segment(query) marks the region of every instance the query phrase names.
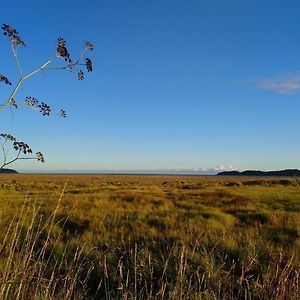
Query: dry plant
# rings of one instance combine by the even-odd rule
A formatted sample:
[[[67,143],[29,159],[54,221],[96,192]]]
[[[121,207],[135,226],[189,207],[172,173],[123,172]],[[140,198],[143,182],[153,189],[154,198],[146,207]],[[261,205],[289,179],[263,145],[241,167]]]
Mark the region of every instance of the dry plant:
[[[14,59],[16,63],[19,77],[17,83],[13,84],[9,78],[5,74],[0,74],[0,82],[12,87],[12,91],[6,100],[0,104],[0,112],[9,106],[13,109],[17,109],[20,105],[39,112],[44,116],[48,116],[54,113],[53,111],[47,103],[38,100],[32,96],[28,96],[24,99],[17,99],[17,93],[24,82],[39,72],[44,72],[50,70],[66,70],[76,74],[79,80],[83,80],[85,75],[82,69],[83,65],[89,73],[93,71],[93,64],[91,59],[86,56],[87,51],[93,51],[94,47],[92,43],[86,42],[79,56],[76,60],[72,60],[65,40],[61,37],[57,39],[57,42],[53,57],[42,63],[39,67],[35,68],[28,73],[24,73],[18,55],[18,50],[22,47],[27,46],[21,38],[17,30],[11,26],[6,24],[3,24],[2,28],[4,36],[8,37]],[[35,159],[38,161],[44,161],[43,155],[39,151],[35,157],[20,158],[21,153],[25,154],[30,153],[31,150],[27,144],[23,142],[17,142],[13,136],[6,133],[1,134],[2,139],[1,143],[3,155],[3,163],[0,169],[20,159]],[[4,148],[4,144],[8,141],[14,141],[13,149],[17,150],[17,155],[13,159],[7,160],[7,152]],[[62,117],[66,117],[66,113],[64,109],[60,109],[56,114]]]
[[[40,152],[36,152],[36,154],[37,155],[28,157],[24,156],[24,155],[28,154],[32,154],[32,150],[29,145],[23,142],[19,141],[17,141],[15,137],[9,134],[0,134],[0,146],[2,150],[3,158],[3,162],[1,166],[0,165],[0,169],[2,169],[6,166],[18,160],[36,160],[43,163],[45,162],[43,154]],[[12,148],[16,151],[14,157],[8,159],[9,149],[6,148],[8,142],[12,143]]]

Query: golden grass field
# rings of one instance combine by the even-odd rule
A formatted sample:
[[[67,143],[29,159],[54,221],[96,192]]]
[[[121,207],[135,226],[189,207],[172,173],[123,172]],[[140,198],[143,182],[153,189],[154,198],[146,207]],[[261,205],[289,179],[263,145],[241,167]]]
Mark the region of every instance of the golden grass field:
[[[300,299],[300,179],[277,178],[254,178],[183,176],[84,175],[83,175],[0,175],[0,299],[223,299]]]

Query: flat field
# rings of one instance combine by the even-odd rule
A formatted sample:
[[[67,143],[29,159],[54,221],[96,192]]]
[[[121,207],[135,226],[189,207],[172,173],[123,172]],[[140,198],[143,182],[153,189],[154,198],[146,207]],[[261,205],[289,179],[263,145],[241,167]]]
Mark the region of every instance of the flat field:
[[[226,299],[300,299],[300,178],[252,178],[228,177],[101,175],[0,175],[0,299]]]

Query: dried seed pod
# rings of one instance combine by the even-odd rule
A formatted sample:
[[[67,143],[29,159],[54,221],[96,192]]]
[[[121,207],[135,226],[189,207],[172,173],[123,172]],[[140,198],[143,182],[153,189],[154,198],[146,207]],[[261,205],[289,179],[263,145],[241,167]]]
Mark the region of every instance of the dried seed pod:
[[[37,99],[30,96],[27,96],[26,99],[26,105],[30,107],[33,107],[37,105],[38,104],[38,100]]]
[[[81,69],[77,74],[78,80],[83,80],[84,78],[84,73]]]
[[[26,46],[22,39],[19,37],[19,33],[11,26],[6,24],[3,24],[2,28],[3,32],[4,35],[9,37],[15,44],[25,47]]]
[[[9,134],[2,134],[4,133],[0,134],[0,137],[4,138],[4,139],[12,141],[16,141],[16,138],[13,136]]]
[[[62,38],[60,37],[59,39],[58,37],[56,49],[58,57],[60,57],[64,59],[66,63],[72,63],[71,58],[70,60],[70,55],[66,47],[66,41]]]
[[[11,85],[12,85],[12,84],[5,75],[1,74],[0,75],[0,81],[6,84]]]
[[[59,113],[60,116],[64,118],[66,117],[66,113],[65,110],[61,109]]]
[[[93,67],[91,59],[87,58],[86,59],[86,67],[88,71],[88,72],[92,72],[93,71]]]
[[[40,104],[36,106],[38,107],[40,112],[41,112],[43,116],[49,116],[51,112],[51,110],[50,106],[43,102]]]
[[[44,163],[45,161],[43,154],[41,152],[37,152],[36,155],[36,159],[40,162]]]
[[[94,47],[92,43],[88,42],[86,42],[86,48],[91,51],[95,50],[94,49]]]

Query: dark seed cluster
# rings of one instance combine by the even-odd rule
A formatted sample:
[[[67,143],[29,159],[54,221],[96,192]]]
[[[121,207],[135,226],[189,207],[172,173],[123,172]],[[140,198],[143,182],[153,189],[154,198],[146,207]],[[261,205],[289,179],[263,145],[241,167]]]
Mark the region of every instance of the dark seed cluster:
[[[36,106],[38,107],[40,112],[41,112],[43,116],[49,116],[51,112],[51,110],[50,106],[43,102],[40,104]]]
[[[26,102],[27,106],[33,107],[37,105],[38,104],[38,100],[37,99],[30,96],[26,97]]]
[[[64,59],[68,64],[72,63],[71,58],[70,60],[70,55],[66,47],[66,41],[62,38],[60,37],[59,39],[58,37],[56,49],[59,56],[60,57]]]
[[[61,36],[57,41],[56,49],[57,53],[57,57],[63,58],[67,64],[68,65],[64,68],[67,69],[72,69],[77,65],[85,65],[87,69],[88,73],[93,71],[93,67],[92,60],[89,58],[85,58],[85,63],[81,63],[84,58],[84,55],[83,55],[86,50],[93,51],[94,47],[92,43],[88,42],[85,43],[85,47],[78,61],[74,62],[70,59],[70,55],[66,46],[66,41]],[[77,72],[77,76],[78,80],[82,80],[85,78],[84,73],[81,69]]]
[[[13,42],[21,46],[25,46],[25,44],[21,39],[19,36],[19,34],[14,28],[9,25],[5,24],[4,23],[2,27],[3,33],[4,35],[9,37]]]
[[[59,113],[59,114],[61,117],[66,118],[66,114],[65,110],[61,109]]]
[[[14,150],[21,152],[25,153],[23,154],[32,153],[32,151],[28,144],[27,144],[23,142],[14,141],[13,146]]]
[[[25,43],[18,37],[15,37],[14,40],[15,43],[21,46],[25,47]]]
[[[12,98],[10,100],[11,107],[12,105],[14,108],[18,108],[17,102]]]
[[[81,69],[77,74],[78,80],[83,80],[84,78],[84,73]]]
[[[13,147],[15,151],[19,152],[17,158],[18,158],[20,153],[27,154],[31,154],[33,153],[32,150],[29,145],[23,142],[17,141],[15,137],[10,134],[2,133],[0,134],[0,138],[2,138],[5,140],[4,143],[8,140],[13,142]],[[35,160],[36,158],[39,162],[43,162],[44,164],[45,160],[43,155],[41,152],[37,152],[36,155]],[[35,157],[31,158],[34,159],[34,158]]]
[[[60,37],[57,39],[56,50],[56,56],[63,59],[67,65],[61,69],[71,69],[78,65],[86,67],[87,72],[93,72],[93,65],[92,60],[84,55],[87,50],[92,52],[94,50],[94,46],[91,42],[87,41],[84,47],[79,59],[75,62],[71,60],[69,51],[68,51],[65,38]],[[25,103],[17,103],[12,97],[9,101],[11,106],[18,109],[18,104],[25,105],[41,112],[43,116],[49,116],[52,112],[52,111],[49,105],[43,102],[39,102],[35,97],[28,96]],[[14,28],[6,23],[2,25],[3,34],[8,37],[11,41],[13,45],[18,45],[25,46],[25,44],[20,37],[18,31]],[[0,82],[10,85],[13,85],[6,76],[0,73]],[[78,80],[82,80],[85,78],[85,74],[82,69],[76,72]],[[21,147],[25,147],[22,142],[17,142],[14,138],[15,144],[14,146],[17,150]],[[61,109],[58,114],[62,117],[66,118],[66,114],[65,110]],[[2,134],[0,137],[4,137]],[[26,151],[28,152],[28,148]],[[83,62],[81,61],[86,60]]]
[[[13,84],[8,80],[8,78],[2,74],[0,74],[0,81],[6,84],[11,85]]]
[[[15,38],[19,33],[12,27],[10,25],[4,24],[3,23],[2,29],[4,32],[3,34],[6,36]]]
[[[91,58],[86,58],[84,54],[87,50],[92,52],[94,50],[94,46],[91,42],[86,42],[81,55],[79,59],[75,62],[71,61],[70,54],[67,48],[65,39],[61,37],[57,39],[56,50],[56,57],[61,58],[65,61],[66,65],[60,69],[67,69],[71,70],[74,67],[78,65],[83,66],[85,65],[87,72],[93,72],[93,64]],[[9,38],[14,51],[18,45],[24,47],[26,46],[23,40],[21,39],[17,30],[11,26],[7,24],[3,24],[1,27],[3,31],[3,35]],[[4,143],[7,141],[11,141],[13,145],[14,150],[19,152],[16,159],[20,158],[19,157],[20,153],[27,154],[32,153],[32,149],[25,142],[17,141],[15,137],[9,134],[0,133],[0,140],[2,137]],[[40,102],[35,98],[28,96],[26,99],[26,103],[18,103],[20,104],[25,105],[41,112],[43,116],[49,116],[52,112],[50,106],[44,102]],[[29,159],[36,159],[40,162],[45,162],[44,155],[40,152],[36,152],[36,157],[32,157]],[[11,86],[12,84],[6,76],[0,73],[0,81]],[[77,72],[77,76],[79,80],[83,80],[85,78],[85,74],[82,69]],[[9,100],[10,105],[15,108],[18,108],[18,104],[12,97]],[[66,112],[63,108],[59,111],[59,115],[64,118],[66,117]],[[14,52],[15,57],[17,52]]]
[[[6,134],[2,133],[1,135],[0,133],[0,137],[4,138],[4,139],[12,141],[16,141],[16,138],[13,136],[9,134]]]
[[[52,112],[52,111],[49,105],[43,102],[42,101],[40,105],[39,102],[36,98],[29,96],[27,96],[25,102],[26,100],[26,105],[31,108],[37,109],[38,111],[42,113],[43,116],[49,116]],[[66,111],[62,109],[58,112],[58,115],[64,118],[66,118]]]
[[[44,163],[45,161],[43,154],[41,152],[37,152],[36,155],[36,159],[40,162]]]
[[[88,71],[88,72],[92,72],[93,71],[93,67],[92,62],[90,58],[86,58],[86,67]]]

